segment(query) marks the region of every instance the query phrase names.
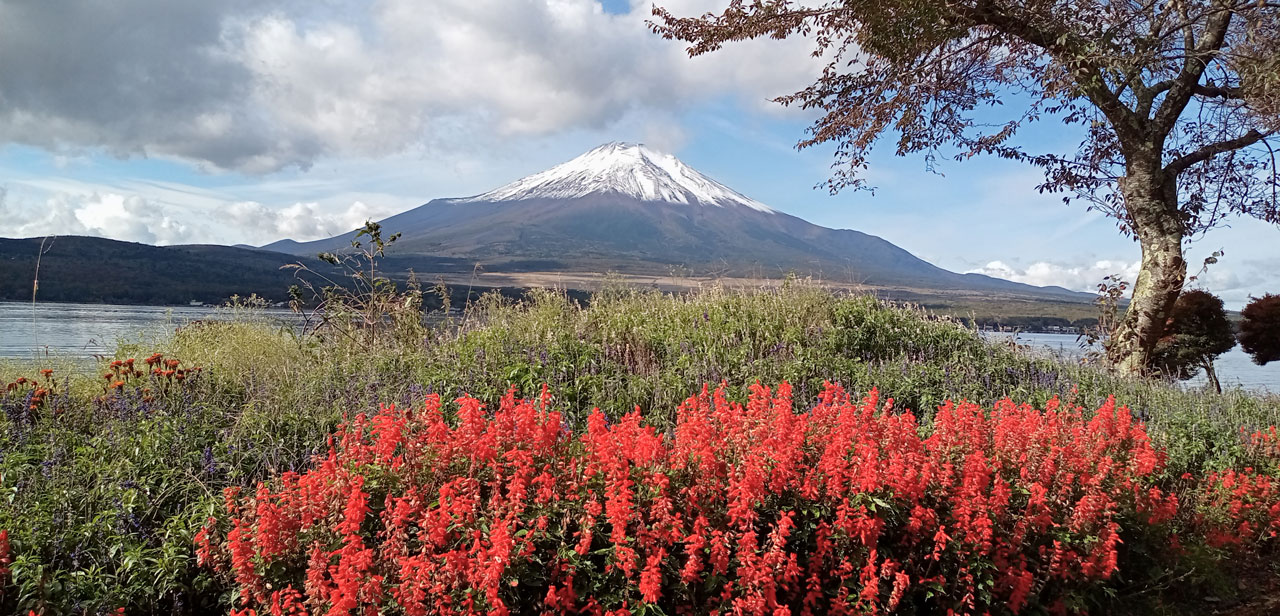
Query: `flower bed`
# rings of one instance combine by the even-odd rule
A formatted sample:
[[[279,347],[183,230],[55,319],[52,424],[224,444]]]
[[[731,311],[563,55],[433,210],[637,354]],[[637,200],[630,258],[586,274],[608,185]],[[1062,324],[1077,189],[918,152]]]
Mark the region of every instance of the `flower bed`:
[[[706,389],[679,406],[673,431],[663,435],[645,424],[638,410],[612,420],[597,410],[582,435],[569,432],[545,392],[538,400],[519,400],[512,391],[492,413],[471,397],[459,399],[456,421],[447,421],[437,395],[418,410],[385,405],[376,415],[351,417],[308,473],[288,473],[251,495],[227,491],[225,516],[211,519],[197,539],[201,563],[234,579],[241,613],[348,614],[378,610],[409,614],[537,613],[668,614],[1012,613],[1080,611],[1106,588],[1123,563],[1126,543],[1166,544],[1180,527],[1208,536],[1214,545],[1259,548],[1280,530],[1280,505],[1265,473],[1215,474],[1194,488],[1197,515],[1179,515],[1179,499],[1159,486],[1163,460],[1141,424],[1111,402],[1091,413],[1052,401],[1042,410],[1005,401],[988,410],[966,403],[943,405],[927,427],[873,392],[858,402],[832,384],[809,411],[794,411],[788,384],[773,390],[757,385],[744,406]]]

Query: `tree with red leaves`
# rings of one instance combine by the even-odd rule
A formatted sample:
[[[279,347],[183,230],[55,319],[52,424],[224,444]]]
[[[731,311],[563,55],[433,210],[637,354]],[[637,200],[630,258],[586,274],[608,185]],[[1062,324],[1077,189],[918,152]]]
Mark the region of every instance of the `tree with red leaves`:
[[[1264,365],[1272,361],[1280,360],[1280,295],[1269,294],[1253,299],[1242,311],[1243,320],[1240,325],[1239,341],[1243,349],[1252,356],[1255,363]]]
[[[1166,327],[1166,333],[1157,344],[1151,357],[1151,367],[1155,372],[1180,379],[1189,379],[1199,370],[1204,369],[1208,383],[1221,394],[1221,386],[1214,368],[1214,359],[1236,346],[1234,329],[1227,316],[1221,299],[1206,291],[1200,290],[1189,290],[1183,292],[1176,302]]]
[[[810,87],[775,100],[822,113],[799,147],[836,143],[836,170],[828,188],[862,187],[871,149],[885,133],[896,133],[895,154],[924,153],[929,166],[939,153],[953,153],[958,161],[983,153],[1033,164],[1046,173],[1040,190],[1065,194],[1115,218],[1122,232],[1141,243],[1142,259],[1131,302],[1107,354],[1124,373],[1144,372],[1186,279],[1184,244],[1234,213],[1280,223],[1280,182],[1272,140],[1280,129],[1280,3],[1275,0],[1188,0],[1175,2],[1103,0],[838,0],[802,4],[784,0],[732,0],[722,12],[682,18],[656,7],[654,29],[665,37],[689,42],[690,56],[714,52],[730,41],[801,36],[813,40],[815,53],[829,62]],[[1033,151],[1014,140],[1019,129],[1042,118],[1079,126],[1082,141],[1075,152]]]

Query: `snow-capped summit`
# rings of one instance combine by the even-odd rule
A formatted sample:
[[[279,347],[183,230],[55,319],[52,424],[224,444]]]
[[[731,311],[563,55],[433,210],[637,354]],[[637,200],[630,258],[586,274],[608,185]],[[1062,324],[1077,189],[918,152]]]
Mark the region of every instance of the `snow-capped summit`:
[[[939,268],[878,237],[852,230],[824,228],[768,207],[696,171],[670,155],[631,143],[608,143],[564,163],[486,193],[467,198],[439,198],[381,221],[382,228],[401,236],[387,255],[402,267],[424,272],[473,274],[480,264],[489,272],[519,275],[557,272],[619,272],[668,275],[675,264],[703,275],[757,278],[790,272],[883,287],[1019,293],[1073,300],[1080,299],[1064,289],[1042,289],[974,274],[957,274]],[[279,241],[264,248],[302,256],[349,250],[358,232],[306,243]]]
[[[486,193],[467,198],[462,201],[504,202],[534,199],[569,199],[604,193],[616,193],[644,201],[723,207],[744,206],[758,211],[773,214],[774,210],[698,172],[672,155],[655,151],[641,144],[612,142],[593,149],[569,161],[511,183]]]

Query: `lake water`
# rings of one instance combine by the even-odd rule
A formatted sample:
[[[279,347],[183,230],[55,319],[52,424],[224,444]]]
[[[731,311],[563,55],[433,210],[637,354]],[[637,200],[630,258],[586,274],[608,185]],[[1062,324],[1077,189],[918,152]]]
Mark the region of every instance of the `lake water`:
[[[1273,362],[1265,366],[1258,366],[1238,345],[1218,358],[1215,365],[1220,382],[1224,388],[1238,385],[1248,389],[1264,389],[1280,394],[1280,362]],[[1015,333],[983,332],[989,339],[1005,339],[1014,338],[1017,343],[1069,359],[1081,358],[1086,351],[1080,347],[1075,334],[1030,333]],[[1184,383],[1189,387],[1197,387],[1203,385],[1205,381],[1203,371]]]
[[[112,355],[118,341],[137,341],[140,337],[161,335],[192,321],[229,319],[235,317],[230,311],[204,306],[180,307],[55,303],[38,303],[0,302],[0,358],[37,359],[48,357],[71,359],[87,359],[97,355]],[[264,310],[266,316],[287,321],[295,315],[286,310]]]
[[[233,318],[233,313],[211,307],[164,307],[90,304],[40,303],[0,302],[0,358],[37,359],[50,356],[67,359],[85,359],[113,353],[117,342],[137,340],[141,337],[162,335],[190,321]],[[1265,389],[1280,393],[1280,364],[1257,366],[1238,346],[1218,358],[1217,364],[1219,377],[1224,387],[1238,385],[1251,389]],[[1083,353],[1074,334],[1022,333],[1016,334],[990,332],[983,334],[993,339],[1015,338],[1017,343],[1067,358],[1079,358]],[[287,322],[296,317],[287,310],[268,310],[265,315]],[[1203,375],[1199,375],[1186,383],[1193,387],[1203,383]]]

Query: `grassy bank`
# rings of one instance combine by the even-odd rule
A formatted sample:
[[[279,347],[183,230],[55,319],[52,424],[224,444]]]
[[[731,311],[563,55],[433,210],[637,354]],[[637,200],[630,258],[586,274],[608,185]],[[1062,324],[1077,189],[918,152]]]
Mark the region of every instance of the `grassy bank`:
[[[1093,410],[1112,395],[1147,423],[1154,442],[1168,453],[1165,478],[1241,466],[1250,462],[1242,432],[1280,424],[1280,399],[1236,390],[1220,395],[1118,377],[1095,368],[1033,357],[1019,349],[982,341],[969,329],[911,308],[887,306],[867,297],[838,296],[798,283],[761,293],[716,289],[676,296],[619,287],[598,292],[587,309],[557,292],[535,292],[518,302],[492,295],[470,306],[462,316],[430,326],[405,318],[374,331],[349,321],[303,336],[246,313],[234,322],[192,324],[144,346],[122,345],[114,367],[106,363],[94,375],[66,375],[65,368],[7,364],[0,366],[0,384],[35,378],[3,394],[4,425],[0,440],[0,528],[9,530],[12,559],[2,607],[46,613],[98,613],[125,606],[129,613],[203,612],[231,606],[232,586],[196,566],[192,540],[206,519],[220,509],[225,487],[250,488],[283,472],[307,469],[345,413],[376,412],[380,404],[419,405],[426,395],[437,392],[446,402],[464,394],[495,404],[512,386],[530,397],[545,383],[569,430],[579,430],[596,407],[612,422],[638,406],[660,433],[670,432],[679,403],[706,384],[725,384],[729,398],[745,401],[750,384],[790,382],[798,409],[812,405],[828,380],[853,393],[877,387],[881,396],[918,413],[927,431],[929,417],[944,400],[969,400],[988,407],[1003,397],[1040,406],[1055,396]],[[36,389],[48,390],[34,410],[29,398]],[[145,364],[154,351],[164,354],[158,363]]]

